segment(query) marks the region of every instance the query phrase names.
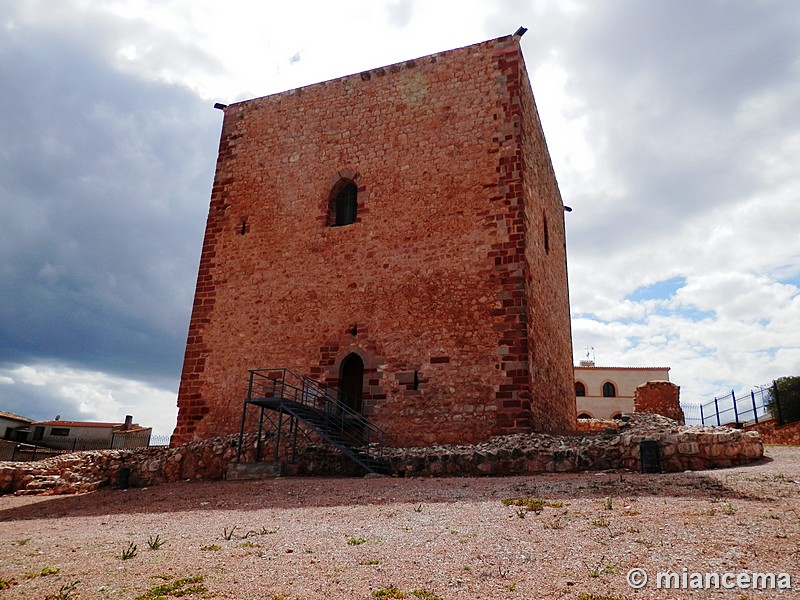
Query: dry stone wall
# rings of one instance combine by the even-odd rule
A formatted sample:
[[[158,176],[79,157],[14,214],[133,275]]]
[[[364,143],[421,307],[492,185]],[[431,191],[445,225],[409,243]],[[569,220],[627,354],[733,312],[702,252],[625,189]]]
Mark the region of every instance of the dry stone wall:
[[[389,448],[386,456],[393,473],[400,476],[442,476],[503,475],[614,469],[640,470],[640,442],[650,440],[658,442],[664,471],[695,470],[733,466],[757,460],[763,456],[763,445],[758,433],[722,427],[687,427],[658,415],[635,414],[614,433],[556,436],[544,434],[516,434],[498,437],[477,445],[445,445],[421,448]],[[110,450],[81,452],[31,463],[0,463],[0,493],[41,494],[85,493],[110,485],[150,486],[180,480],[218,480],[224,478],[229,464],[237,455],[237,436],[228,436],[168,449]],[[301,446],[296,463],[292,464],[286,455],[281,457],[286,475],[363,475],[358,468],[333,449],[313,442]],[[244,442],[242,461],[253,461],[257,439],[250,435]],[[271,456],[269,441],[262,448],[262,456]]]

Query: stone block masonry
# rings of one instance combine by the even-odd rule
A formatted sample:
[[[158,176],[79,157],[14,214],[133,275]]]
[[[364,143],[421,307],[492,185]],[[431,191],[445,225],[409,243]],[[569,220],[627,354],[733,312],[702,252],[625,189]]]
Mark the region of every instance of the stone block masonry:
[[[800,446],[800,421],[782,425],[778,425],[774,419],[769,419],[756,424],[752,423],[743,428],[747,431],[754,431],[759,433],[765,444],[788,445]]]
[[[680,387],[668,381],[651,381],[640,385],[636,389],[634,395],[634,412],[641,412],[659,414],[682,424],[686,421],[679,401]]]
[[[556,436],[545,434],[515,434],[498,437],[476,445],[437,445],[424,447],[388,449],[387,458],[393,474],[405,476],[435,476],[506,475],[615,469],[640,470],[640,442],[647,440],[658,442],[663,470],[669,472],[736,466],[763,458],[763,445],[758,433],[720,427],[687,427],[658,415],[635,413],[615,433]],[[88,451],[26,463],[0,462],[0,494],[9,493],[46,495],[84,493],[119,482],[121,469],[127,469],[127,483],[133,488],[183,480],[217,480],[225,478],[229,463],[237,456],[237,436],[226,436],[170,448]],[[298,460],[293,465],[285,454],[273,468],[287,475],[361,476],[364,472],[331,447],[304,443],[298,448]],[[265,463],[254,463],[256,437],[248,436],[245,440],[240,468],[228,477],[264,467]],[[268,446],[261,455],[272,456]]]
[[[249,369],[284,367],[358,394],[357,409],[390,433],[394,444],[402,446],[485,441],[491,436],[536,431],[560,433],[576,427],[563,207],[517,38],[509,36],[261,98],[232,104],[226,108],[178,400],[178,422],[172,438],[173,445],[238,432]]]

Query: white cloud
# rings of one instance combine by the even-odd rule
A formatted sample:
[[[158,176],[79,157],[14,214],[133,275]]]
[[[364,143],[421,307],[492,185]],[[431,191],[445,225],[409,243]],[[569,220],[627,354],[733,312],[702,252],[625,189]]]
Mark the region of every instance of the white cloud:
[[[22,333],[4,338],[9,346],[25,346],[37,324],[50,337],[46,351],[81,368],[68,368],[25,356],[16,362],[25,366],[0,372],[4,404],[19,390],[50,418],[51,408],[88,418],[117,421],[127,413],[168,433],[175,416],[174,390],[201,239],[218,131],[219,113],[184,109],[188,98],[227,102],[268,94],[510,33],[521,24],[531,28],[521,42],[564,200],[575,212],[566,214],[575,355],[592,345],[603,364],[673,366],[672,379],[682,386],[685,400],[700,400],[732,386],[745,387],[795,372],[800,361],[795,332],[800,330],[800,224],[798,156],[800,152],[800,7],[792,3],[731,3],[724,5],[684,2],[470,0],[426,2],[415,0],[269,3],[198,0],[25,0],[0,17],[7,40],[26,70],[17,89],[38,92],[14,109],[19,121],[39,126],[0,148],[4,162],[20,166],[0,173],[3,196],[16,200],[6,209],[15,231],[0,237],[0,280],[36,283],[2,306],[7,330],[23,322]],[[174,348],[171,380],[107,375],[102,360],[119,356],[116,372],[152,361],[153,348]],[[684,284],[670,296],[632,300],[635,290],[675,278]],[[164,97],[155,82],[168,83],[186,94]],[[43,111],[41,100],[57,97],[60,102]],[[79,89],[95,91],[87,103]],[[28,106],[37,108],[36,118],[23,112]],[[96,347],[89,339],[110,341]]]
[[[155,435],[170,435],[174,427],[177,415],[175,391],[161,388],[141,381],[111,375],[98,371],[75,368],[53,363],[38,363],[0,370],[0,382],[16,383],[13,390],[6,390],[0,398],[0,407],[36,420],[52,419],[57,413],[64,420],[112,422],[123,422],[126,415],[132,414],[136,422],[144,426],[153,427]]]

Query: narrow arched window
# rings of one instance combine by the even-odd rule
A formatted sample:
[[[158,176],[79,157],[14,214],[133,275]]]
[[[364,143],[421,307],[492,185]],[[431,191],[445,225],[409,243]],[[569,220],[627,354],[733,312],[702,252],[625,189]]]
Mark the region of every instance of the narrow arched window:
[[[576,382],[575,385],[575,395],[578,397],[585,397],[586,395],[586,390],[585,385],[581,382]]]
[[[548,221],[546,216],[543,212],[543,239],[545,251],[548,255],[550,250],[549,237],[549,232]]]
[[[613,383],[609,382],[605,382],[603,386],[603,397],[616,397],[616,389]]]
[[[579,414],[577,418],[580,419],[590,419],[593,417],[589,414],[584,412],[580,414]]]
[[[357,199],[358,189],[354,182],[347,182],[336,194],[333,203],[333,207],[335,214],[334,226],[342,226],[351,224],[356,221],[357,209]]]

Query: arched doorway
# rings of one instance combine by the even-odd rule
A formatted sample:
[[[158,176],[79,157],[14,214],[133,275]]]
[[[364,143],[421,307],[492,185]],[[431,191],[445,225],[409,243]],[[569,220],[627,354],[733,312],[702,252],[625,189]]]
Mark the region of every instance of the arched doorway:
[[[353,410],[360,413],[362,409],[363,383],[364,373],[364,362],[358,354],[350,353],[343,361],[340,368],[339,386],[340,394],[339,400]]]

